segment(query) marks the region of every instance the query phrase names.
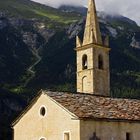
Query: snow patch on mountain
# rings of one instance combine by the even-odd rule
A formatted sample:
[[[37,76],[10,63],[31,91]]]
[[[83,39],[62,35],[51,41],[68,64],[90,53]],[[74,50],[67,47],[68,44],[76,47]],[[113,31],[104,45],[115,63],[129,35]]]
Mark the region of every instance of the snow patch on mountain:
[[[108,26],[105,28],[107,28],[112,36],[112,37],[116,38],[116,37],[118,34],[116,29],[112,27]]]
[[[130,45],[131,47],[135,48],[140,49],[140,41],[136,40],[135,36],[133,36],[132,41]]]

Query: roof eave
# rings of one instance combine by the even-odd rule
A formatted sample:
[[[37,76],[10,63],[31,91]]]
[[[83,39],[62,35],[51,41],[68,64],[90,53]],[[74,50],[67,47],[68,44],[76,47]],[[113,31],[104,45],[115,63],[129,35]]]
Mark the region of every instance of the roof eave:
[[[14,127],[22,118],[28,111],[29,110],[30,110],[35,103],[36,103],[39,98],[43,93],[43,92],[42,88],[37,94],[36,97],[33,98],[29,104],[20,114],[11,124],[11,128],[15,128]]]
[[[114,122],[123,122],[136,123],[140,123],[140,120],[124,119],[120,119],[110,118],[104,118],[90,117],[79,117],[80,120],[87,121],[92,120],[97,121],[101,121]]]

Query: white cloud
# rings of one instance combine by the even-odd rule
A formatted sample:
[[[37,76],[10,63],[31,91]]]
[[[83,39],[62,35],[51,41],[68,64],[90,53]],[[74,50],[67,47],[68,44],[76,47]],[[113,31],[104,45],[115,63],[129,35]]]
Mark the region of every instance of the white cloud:
[[[140,1],[136,0],[96,0],[97,5],[97,9],[100,11],[106,11],[108,13],[113,13],[111,14],[116,13],[122,15],[134,20],[139,24],[140,24],[140,11],[139,13],[140,5]]]
[[[130,18],[136,21],[136,22],[140,24],[140,11],[139,13],[140,5],[140,1],[138,0],[95,0],[96,2],[98,12],[99,11],[104,11],[111,14],[117,13]],[[38,2],[55,7],[58,7],[63,4],[74,5],[87,5],[88,0],[33,0],[37,2]]]
[[[58,7],[61,5],[65,4],[70,5],[74,5],[78,6],[81,5],[85,5],[86,1],[84,0],[32,0],[34,1],[48,5],[52,6],[57,8]]]

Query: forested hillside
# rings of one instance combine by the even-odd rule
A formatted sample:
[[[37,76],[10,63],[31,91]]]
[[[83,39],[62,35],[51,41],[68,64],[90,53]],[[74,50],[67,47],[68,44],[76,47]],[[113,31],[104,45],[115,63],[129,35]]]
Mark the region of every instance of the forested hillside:
[[[0,1],[0,113],[4,115],[0,118],[0,132],[0,139],[11,139],[10,132],[10,123],[15,117],[29,102],[32,97],[41,89],[76,92],[76,57],[74,49],[75,47],[75,37],[78,33],[82,39],[85,22],[86,9],[82,7],[62,6],[58,9],[56,9],[26,0],[7,0],[5,1]],[[100,12],[98,14],[100,21],[101,30],[103,35],[109,34],[111,51],[110,56],[111,86],[111,96],[114,97],[135,98],[140,99],[140,27],[133,21],[120,15],[113,16]],[[9,138],[7,138],[7,134],[9,134]]]

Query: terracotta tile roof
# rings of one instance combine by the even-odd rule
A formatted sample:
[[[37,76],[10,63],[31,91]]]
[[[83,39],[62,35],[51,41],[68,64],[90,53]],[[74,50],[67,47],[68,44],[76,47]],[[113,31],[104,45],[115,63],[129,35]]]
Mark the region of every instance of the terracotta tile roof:
[[[123,120],[140,121],[140,100],[122,99],[116,99],[105,97],[96,96],[87,94],[75,94],[69,93],[51,92],[46,92],[47,95],[60,104],[72,113],[76,115],[77,117],[85,119],[106,119],[119,120]]]

